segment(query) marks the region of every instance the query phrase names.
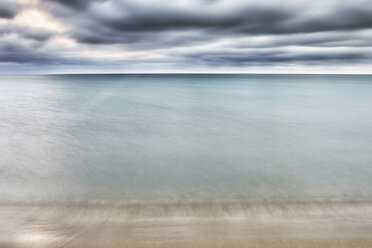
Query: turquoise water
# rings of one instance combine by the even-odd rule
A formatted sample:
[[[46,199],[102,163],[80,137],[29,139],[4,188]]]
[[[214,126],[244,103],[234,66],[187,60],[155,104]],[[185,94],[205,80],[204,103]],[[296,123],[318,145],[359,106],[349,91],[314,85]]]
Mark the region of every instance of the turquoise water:
[[[372,199],[372,76],[310,75],[48,75],[49,76],[0,76],[0,201],[114,201],[127,202],[148,201],[261,200]]]

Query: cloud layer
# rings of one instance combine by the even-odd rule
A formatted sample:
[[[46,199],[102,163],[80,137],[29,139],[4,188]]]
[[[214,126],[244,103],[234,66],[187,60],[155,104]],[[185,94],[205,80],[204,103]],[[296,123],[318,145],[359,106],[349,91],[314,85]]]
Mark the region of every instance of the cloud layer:
[[[5,19],[13,18],[17,13],[19,9],[17,4],[16,3],[9,0],[2,0],[0,3],[0,18],[7,18]]]
[[[315,71],[336,73],[343,68],[349,68],[350,72],[368,72],[372,64],[372,0],[344,1],[326,0],[320,1],[296,0],[249,1],[237,0],[179,0],[171,1],[149,0],[4,0],[0,4],[0,70],[37,71],[73,72],[80,71],[115,71],[119,72],[142,71],[217,71],[259,72],[284,70],[288,72]]]

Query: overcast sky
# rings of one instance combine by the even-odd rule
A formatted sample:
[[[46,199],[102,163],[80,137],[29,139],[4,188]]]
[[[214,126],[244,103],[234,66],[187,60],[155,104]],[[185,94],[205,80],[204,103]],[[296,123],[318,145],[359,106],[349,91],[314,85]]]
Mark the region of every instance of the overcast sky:
[[[26,73],[147,72],[236,72],[259,73],[372,73],[372,0],[184,0],[0,0],[0,73]]]

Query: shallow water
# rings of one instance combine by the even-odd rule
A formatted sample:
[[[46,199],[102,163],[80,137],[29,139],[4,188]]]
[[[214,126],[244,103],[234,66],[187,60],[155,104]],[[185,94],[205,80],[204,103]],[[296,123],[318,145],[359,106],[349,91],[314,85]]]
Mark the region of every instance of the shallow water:
[[[35,76],[0,76],[0,202],[60,201],[169,202],[173,201],[276,200],[360,199],[372,200],[372,76],[310,75],[61,75]]]
[[[225,204],[160,204],[104,205],[74,204],[42,205],[32,204],[0,205],[0,247],[131,247],[209,247],[233,247],[237,243],[239,247],[278,247],[274,241],[278,242],[287,240],[308,241],[317,242],[326,240],[329,244],[318,245],[313,247],[370,247],[372,240],[371,232],[372,228],[372,203],[354,202],[349,203],[279,204],[247,204],[243,203]],[[271,245],[251,245],[255,240],[270,241],[275,243]],[[309,247],[301,243],[294,245],[283,245],[283,247]],[[366,240],[365,244],[353,244],[358,240]],[[352,244],[340,246],[339,241],[347,242]]]

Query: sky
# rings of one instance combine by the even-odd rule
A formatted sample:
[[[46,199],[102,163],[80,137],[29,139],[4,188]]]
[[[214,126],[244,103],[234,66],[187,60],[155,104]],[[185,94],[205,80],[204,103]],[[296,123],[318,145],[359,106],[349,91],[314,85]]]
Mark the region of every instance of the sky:
[[[326,73],[372,73],[372,0],[183,0],[0,0],[0,73],[151,73]]]

